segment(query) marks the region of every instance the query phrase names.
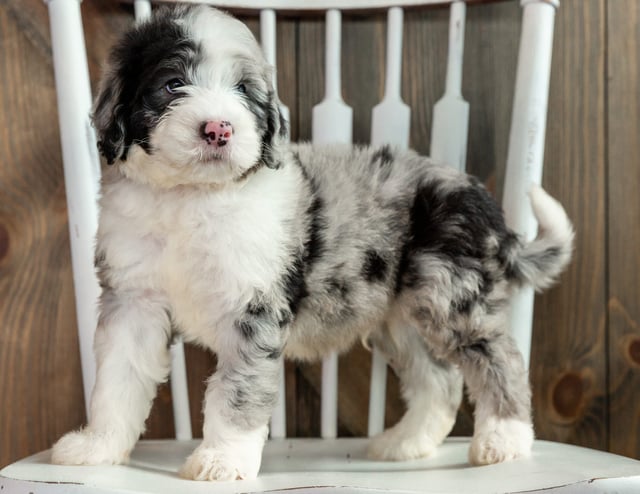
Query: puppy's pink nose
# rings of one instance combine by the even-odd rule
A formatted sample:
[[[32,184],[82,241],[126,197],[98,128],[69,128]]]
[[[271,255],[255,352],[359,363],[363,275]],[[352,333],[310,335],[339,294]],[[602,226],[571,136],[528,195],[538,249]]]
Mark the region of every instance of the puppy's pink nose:
[[[201,134],[203,139],[210,145],[217,147],[224,147],[229,141],[233,133],[233,128],[230,122],[222,120],[221,121],[215,120],[217,121],[208,121],[203,123],[201,127]]]

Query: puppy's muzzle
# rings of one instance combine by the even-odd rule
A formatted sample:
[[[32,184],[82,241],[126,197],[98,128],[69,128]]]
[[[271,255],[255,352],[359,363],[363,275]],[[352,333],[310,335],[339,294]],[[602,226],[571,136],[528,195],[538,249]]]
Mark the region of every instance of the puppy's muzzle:
[[[220,148],[226,146],[229,142],[233,134],[233,128],[230,122],[223,120],[211,121],[203,122],[201,126],[201,136],[207,143],[207,144],[216,148]]]

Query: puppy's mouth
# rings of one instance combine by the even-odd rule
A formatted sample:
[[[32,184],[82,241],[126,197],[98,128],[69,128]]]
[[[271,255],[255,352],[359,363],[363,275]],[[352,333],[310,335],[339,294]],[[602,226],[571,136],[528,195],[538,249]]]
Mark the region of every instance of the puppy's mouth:
[[[197,158],[198,162],[205,164],[211,163],[218,164],[229,159],[230,155],[230,151],[229,147],[221,148],[214,148],[205,145],[200,148]]]

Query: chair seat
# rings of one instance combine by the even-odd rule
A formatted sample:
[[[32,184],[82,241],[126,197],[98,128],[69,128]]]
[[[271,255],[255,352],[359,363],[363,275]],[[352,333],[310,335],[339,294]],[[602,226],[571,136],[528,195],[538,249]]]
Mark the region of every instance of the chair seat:
[[[536,441],[531,459],[473,468],[467,461],[469,438],[449,438],[433,458],[404,462],[381,462],[368,460],[365,456],[367,439],[295,439],[271,440],[266,444],[262,468],[258,479],[251,481],[228,482],[215,484],[181,480],[176,473],[186,457],[197,445],[199,441],[153,440],[140,441],[131,456],[131,464],[124,466],[71,467],[49,465],[50,451],[40,453],[8,466],[0,472],[0,490],[4,493],[22,492],[67,493],[147,492],[162,493],[211,493],[221,494],[262,491],[277,492],[347,492],[352,493],[376,491],[454,493],[538,492],[553,493],[640,492],[640,461],[598,451],[548,441]]]

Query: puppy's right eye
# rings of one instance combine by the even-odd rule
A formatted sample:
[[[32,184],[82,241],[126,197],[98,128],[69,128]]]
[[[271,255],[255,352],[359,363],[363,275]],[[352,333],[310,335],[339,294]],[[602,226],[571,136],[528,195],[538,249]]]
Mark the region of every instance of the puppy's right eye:
[[[183,87],[185,85],[184,81],[178,78],[176,78],[168,81],[165,85],[165,90],[170,94],[175,94],[179,88]]]

